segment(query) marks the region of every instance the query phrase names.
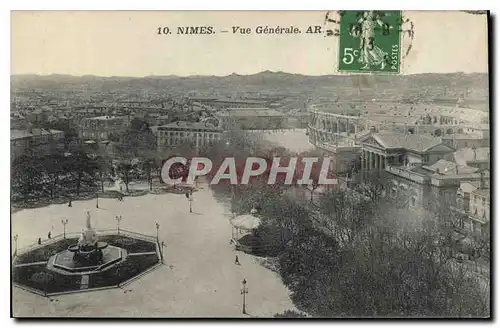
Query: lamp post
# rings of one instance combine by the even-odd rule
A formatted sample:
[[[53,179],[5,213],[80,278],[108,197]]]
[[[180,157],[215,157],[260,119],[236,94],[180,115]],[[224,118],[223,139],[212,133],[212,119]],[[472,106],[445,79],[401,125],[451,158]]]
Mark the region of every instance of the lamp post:
[[[192,196],[193,192],[191,189],[188,193],[187,191],[185,195],[189,202],[190,212],[191,214],[192,212],[192,204],[193,198]]]
[[[99,197],[97,192],[96,195],[96,208],[99,208]]]
[[[15,245],[14,257],[15,256],[17,256],[17,251],[18,245],[17,240],[18,242],[18,234],[14,235],[13,237]]]
[[[115,218],[117,222],[117,230],[119,236],[120,233],[120,221],[122,220],[122,216],[121,215],[119,216],[115,216]]]
[[[159,241],[159,232],[160,224],[157,222],[155,223],[156,227],[157,241]]]
[[[66,226],[68,222],[68,219],[64,219],[62,220],[61,221],[62,225],[63,223],[63,239],[66,239],[66,235],[65,237],[66,231]]]
[[[248,292],[248,288],[246,288],[246,283],[247,283],[246,279],[243,279],[242,284],[243,288],[241,289],[241,293],[243,297],[242,312],[244,314],[246,314],[246,298],[245,296]]]
[[[164,260],[163,251],[164,247],[166,247],[165,243],[163,240],[161,243],[161,250],[160,254],[161,256],[161,260],[162,264],[164,264]]]

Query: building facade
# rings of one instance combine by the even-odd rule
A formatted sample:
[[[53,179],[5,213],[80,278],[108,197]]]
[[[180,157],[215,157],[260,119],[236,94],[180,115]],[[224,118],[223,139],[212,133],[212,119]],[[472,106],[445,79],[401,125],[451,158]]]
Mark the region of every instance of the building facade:
[[[87,118],[82,119],[79,126],[79,137],[83,140],[89,141],[100,142],[109,140],[111,134],[118,135],[118,136],[124,132],[129,125],[129,121],[128,117],[124,116],[100,116]]]
[[[388,132],[375,132],[364,135],[358,142],[362,145],[361,168],[366,171],[375,170],[383,171],[389,166],[406,166],[416,164],[432,164],[441,159],[452,160],[454,149],[446,145],[438,138],[426,135],[417,135]]]
[[[460,231],[464,234],[484,235],[489,232],[490,220],[490,197],[491,191],[489,183],[488,174],[483,174],[484,179],[474,182],[470,181],[462,182],[457,192],[457,199],[456,206],[452,207],[461,217],[459,224]]]
[[[20,130],[12,129],[10,142],[11,150],[11,162],[24,155],[29,156],[34,156],[38,157],[50,154],[57,151],[62,151],[64,148],[64,132],[56,130],[32,129]]]
[[[157,138],[157,144],[158,150],[173,148],[186,143],[191,143],[198,148],[203,147],[218,141],[221,140],[223,132],[221,128],[216,127],[209,123],[197,123],[178,121],[178,122],[167,124],[167,125],[152,127],[153,132]]]
[[[250,100],[251,99],[245,100],[234,100],[228,99],[226,100],[210,98],[191,98],[192,101],[212,107],[217,109],[242,108],[261,108],[268,105],[272,101],[266,100],[256,100],[258,99]]]
[[[471,229],[474,234],[478,234],[485,235],[488,233],[490,224],[490,200],[491,190],[488,188],[479,188],[471,192],[470,201],[470,211]]]
[[[455,149],[468,148],[476,147],[474,148],[490,147],[490,140],[489,135],[485,136],[480,134],[452,134],[450,135],[446,135],[442,137],[444,143]]]
[[[230,108],[226,111],[217,113],[217,117],[221,120],[221,126],[225,129],[230,129],[237,128],[245,130],[265,130],[282,129],[284,126],[285,115],[278,111],[267,108]]]

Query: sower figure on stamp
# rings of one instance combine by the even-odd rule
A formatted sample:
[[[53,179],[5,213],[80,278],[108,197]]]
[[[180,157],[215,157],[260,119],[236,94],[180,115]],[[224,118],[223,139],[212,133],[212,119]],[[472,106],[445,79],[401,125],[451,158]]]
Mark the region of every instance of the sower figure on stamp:
[[[353,27],[351,34],[355,37],[360,37],[360,55],[358,61],[363,64],[362,69],[368,69],[372,66],[380,66],[381,69],[384,69],[386,65],[386,57],[388,54],[378,47],[375,43],[375,29],[378,26],[382,27],[386,32],[391,28],[379,18],[381,17],[373,11],[366,11]]]

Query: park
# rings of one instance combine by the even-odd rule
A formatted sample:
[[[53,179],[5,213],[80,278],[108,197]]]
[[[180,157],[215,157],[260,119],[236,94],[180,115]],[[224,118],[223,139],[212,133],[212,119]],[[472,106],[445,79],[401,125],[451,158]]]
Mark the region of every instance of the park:
[[[84,316],[101,317],[271,317],[278,313],[294,309],[288,290],[283,284],[278,274],[262,266],[260,258],[237,251],[230,244],[232,229],[230,222],[231,216],[229,207],[217,201],[209,187],[202,184],[189,201],[181,194],[166,193],[129,197],[122,201],[112,198],[100,198],[98,209],[95,199],[74,201],[71,207],[66,204],[54,204],[33,209],[24,209],[12,214],[12,233],[17,236],[15,248],[21,253],[22,249],[36,243],[39,237],[43,243],[48,243],[46,233],[51,232],[51,236],[72,232],[80,232],[84,225],[87,211],[91,214],[93,227],[98,231],[127,230],[135,233],[157,237],[163,247],[164,263],[154,270],[125,286],[127,287],[43,297],[17,287],[13,287],[13,313],[16,317],[57,316],[80,317]],[[246,297],[246,314],[242,312],[243,301],[242,296]],[[238,255],[240,265],[235,265],[234,258]]]

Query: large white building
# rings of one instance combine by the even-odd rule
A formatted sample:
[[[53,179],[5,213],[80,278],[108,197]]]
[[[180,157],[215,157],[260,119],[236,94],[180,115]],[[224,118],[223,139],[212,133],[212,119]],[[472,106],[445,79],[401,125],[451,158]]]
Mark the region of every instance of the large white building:
[[[180,121],[160,126],[156,126],[151,128],[157,139],[157,146],[159,150],[167,148],[174,148],[185,143],[193,143],[197,148],[202,147],[220,140],[222,136],[222,129],[207,122],[203,123],[199,122],[194,123],[190,122]]]

